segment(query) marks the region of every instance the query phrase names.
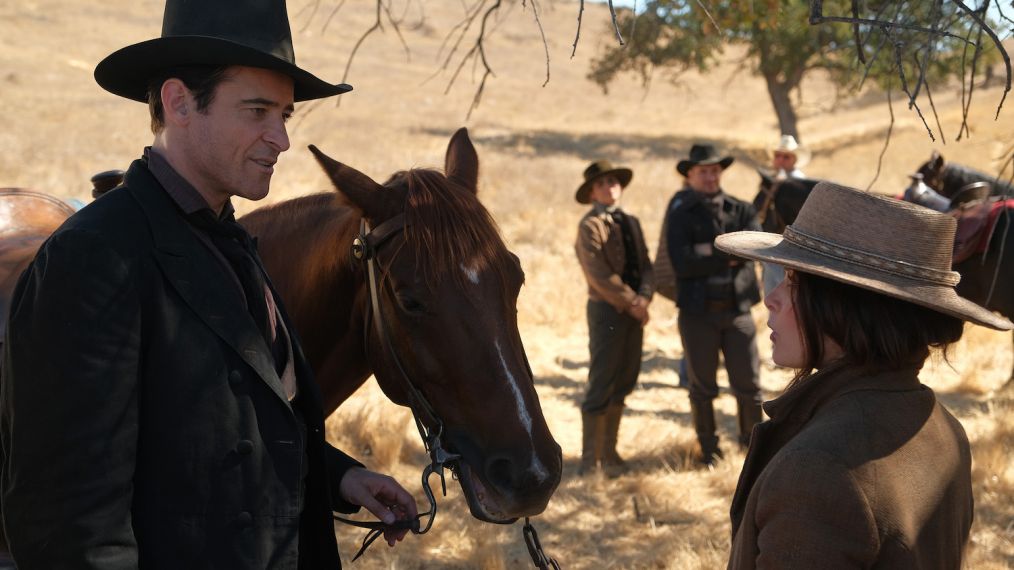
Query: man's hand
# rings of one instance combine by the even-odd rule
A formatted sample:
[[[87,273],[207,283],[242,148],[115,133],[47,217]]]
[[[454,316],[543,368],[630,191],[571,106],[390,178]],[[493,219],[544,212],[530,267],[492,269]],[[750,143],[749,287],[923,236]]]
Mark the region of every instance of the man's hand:
[[[639,321],[642,327],[646,326],[649,320],[648,308],[650,301],[646,298],[641,296],[637,296],[627,309],[627,313],[634,318]]]
[[[341,497],[349,503],[364,507],[386,524],[391,525],[397,520],[414,520],[418,512],[414,498],[392,477],[374,472],[361,467],[353,467],[346,472],[339,485]],[[390,546],[403,539],[409,529],[392,529],[384,531],[384,536]]]

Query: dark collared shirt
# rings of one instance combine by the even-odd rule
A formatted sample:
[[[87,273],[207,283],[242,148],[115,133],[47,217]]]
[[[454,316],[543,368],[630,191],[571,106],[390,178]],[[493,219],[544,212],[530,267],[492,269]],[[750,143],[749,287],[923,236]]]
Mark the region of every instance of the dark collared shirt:
[[[143,156],[151,173],[184,215],[189,215],[204,209],[211,209],[208,203],[195,187],[174,169],[160,152],[151,147],[145,147]],[[271,328],[275,333],[271,348],[279,375],[291,402],[297,391],[292,359],[292,348],[288,333],[278,315],[276,303],[270,291],[266,290],[265,295],[271,320]],[[246,302],[246,297],[240,280],[232,266],[214,244],[207,232],[189,223],[187,225],[214,256],[232,279],[235,292]],[[219,220],[231,219],[234,215],[235,210],[230,200],[227,200],[218,216]]]

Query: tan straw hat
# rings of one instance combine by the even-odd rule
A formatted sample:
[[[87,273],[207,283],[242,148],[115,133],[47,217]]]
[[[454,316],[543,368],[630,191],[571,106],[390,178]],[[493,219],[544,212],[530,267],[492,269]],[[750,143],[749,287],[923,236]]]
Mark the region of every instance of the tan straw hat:
[[[772,157],[777,152],[785,152],[790,153],[796,156],[795,168],[801,168],[807,165],[811,158],[811,153],[808,148],[798,142],[795,137],[789,134],[782,134],[779,139],[778,142],[769,149]]]
[[[723,251],[746,258],[777,263],[788,268],[825,277],[907,301],[968,321],[999,330],[1009,330],[1014,326],[1009,320],[957,295],[954,288],[961,276],[951,270],[951,255],[956,223],[950,216],[899,200],[875,195],[827,182],[820,182],[808,197],[794,223],[786,228],[783,235],[761,232],[740,231],[718,236],[714,245]]]

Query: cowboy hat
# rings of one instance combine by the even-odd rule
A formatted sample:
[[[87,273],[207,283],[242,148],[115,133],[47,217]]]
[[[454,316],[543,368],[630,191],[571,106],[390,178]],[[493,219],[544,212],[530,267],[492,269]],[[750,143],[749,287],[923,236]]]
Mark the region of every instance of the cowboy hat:
[[[161,71],[181,66],[246,66],[270,69],[291,77],[294,82],[294,100],[301,101],[326,97],[350,91],[352,87],[345,84],[330,84],[296,66],[286,8],[285,0],[211,0],[199,2],[184,0],[166,0],[161,37],[124,47],[108,56],[97,65],[94,75],[99,85],[111,93],[140,102],[147,102],[148,82]]]
[[[790,153],[796,156],[796,160],[795,167],[800,168],[808,164],[811,154],[808,148],[798,142],[793,135],[788,134],[784,134],[780,136],[778,143],[769,148],[772,158],[775,152],[783,152]]]
[[[690,168],[699,165],[703,165],[720,164],[723,170],[727,168],[733,163],[734,159],[732,156],[719,157],[717,151],[713,145],[707,144],[694,144],[690,150],[688,159],[679,161],[676,168],[681,175],[687,176]]]
[[[575,199],[582,204],[587,204],[591,202],[590,195],[594,181],[605,176],[610,175],[615,176],[621,187],[625,188],[631,181],[633,174],[631,169],[624,167],[615,167],[607,160],[599,160],[590,164],[585,170],[583,174],[585,180],[575,193]]]
[[[875,195],[828,182],[819,182],[805,202],[794,223],[786,228],[783,235],[763,232],[741,231],[718,236],[714,244],[723,251],[746,258],[776,263],[791,269],[824,277],[913,303],[968,321],[998,330],[1010,330],[1014,325],[1009,320],[957,295],[954,288],[961,276],[951,269],[951,254],[956,224],[953,218],[907,202]],[[850,212],[846,218],[841,212]]]

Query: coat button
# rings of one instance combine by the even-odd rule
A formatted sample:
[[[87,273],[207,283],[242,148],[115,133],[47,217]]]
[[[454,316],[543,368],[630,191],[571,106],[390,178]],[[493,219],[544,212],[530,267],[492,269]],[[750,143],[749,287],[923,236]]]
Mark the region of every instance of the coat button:
[[[234,385],[240,384],[243,380],[242,375],[239,370],[232,370],[228,376],[229,382]]]
[[[247,528],[251,526],[253,521],[253,517],[249,512],[243,511],[236,516],[236,524],[241,528]]]
[[[237,452],[242,455],[249,455],[253,451],[254,447],[253,442],[249,440],[240,440],[237,445]]]

